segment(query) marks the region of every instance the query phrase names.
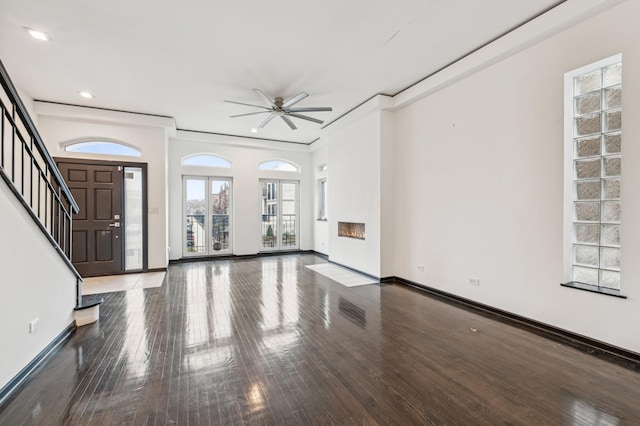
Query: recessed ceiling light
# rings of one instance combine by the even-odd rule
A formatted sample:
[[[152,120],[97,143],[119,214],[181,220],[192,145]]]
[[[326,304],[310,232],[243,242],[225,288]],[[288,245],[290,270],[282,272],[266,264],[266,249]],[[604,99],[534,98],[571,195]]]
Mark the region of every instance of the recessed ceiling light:
[[[255,128],[252,128],[251,131],[252,133],[256,133],[259,131]]]
[[[95,98],[95,96],[89,92],[85,91],[81,91],[79,92],[78,92],[80,96],[86,99],[91,99]]]
[[[24,30],[27,31],[30,36],[37,40],[46,41],[50,40],[48,34],[42,31],[37,30],[25,27],[24,26]]]

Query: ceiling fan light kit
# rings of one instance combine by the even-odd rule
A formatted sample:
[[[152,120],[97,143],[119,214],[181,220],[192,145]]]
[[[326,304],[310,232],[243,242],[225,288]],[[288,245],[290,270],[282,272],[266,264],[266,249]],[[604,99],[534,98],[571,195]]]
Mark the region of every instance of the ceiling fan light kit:
[[[259,129],[265,127],[274,117],[279,117],[293,130],[298,129],[290,118],[291,117],[313,122],[319,124],[323,124],[323,121],[300,113],[305,112],[319,112],[332,111],[332,107],[310,107],[292,108],[292,106],[309,96],[306,92],[302,92],[292,98],[285,100],[281,97],[277,97],[273,100],[258,89],[253,89],[267,104],[268,106],[257,105],[227,100],[224,102],[264,109],[262,111],[233,115],[229,116],[232,118],[261,114],[269,114],[258,126]]]

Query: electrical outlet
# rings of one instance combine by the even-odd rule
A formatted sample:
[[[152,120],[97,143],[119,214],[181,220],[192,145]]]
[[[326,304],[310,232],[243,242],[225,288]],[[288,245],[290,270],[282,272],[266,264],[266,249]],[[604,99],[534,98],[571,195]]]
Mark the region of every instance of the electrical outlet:
[[[479,278],[470,277],[469,280],[469,285],[475,286],[479,286],[480,285],[480,281]]]
[[[418,271],[423,272],[424,272],[424,265],[417,265],[417,267]]]
[[[29,332],[30,334],[34,333],[38,330],[39,322],[39,318],[34,318],[29,324]]]

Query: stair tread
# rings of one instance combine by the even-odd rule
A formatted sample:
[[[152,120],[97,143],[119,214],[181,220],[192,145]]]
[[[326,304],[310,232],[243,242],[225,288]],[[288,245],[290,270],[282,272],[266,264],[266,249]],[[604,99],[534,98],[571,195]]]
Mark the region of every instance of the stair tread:
[[[74,308],[75,311],[79,310],[88,309],[101,304],[104,300],[102,297],[93,295],[89,295],[91,296],[83,296],[82,301],[82,303]]]

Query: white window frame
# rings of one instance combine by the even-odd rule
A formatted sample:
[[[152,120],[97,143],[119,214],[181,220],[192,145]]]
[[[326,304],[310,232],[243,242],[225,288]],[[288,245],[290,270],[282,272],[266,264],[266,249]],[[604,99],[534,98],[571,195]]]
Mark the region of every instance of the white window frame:
[[[574,142],[577,137],[574,129],[575,109],[575,94],[574,79],[578,76],[622,62],[622,54],[617,54],[607,58],[569,72],[565,74],[564,85],[564,167],[564,193],[563,248],[564,282],[574,283],[573,269],[574,265],[574,224],[578,222],[574,218],[575,186],[576,178],[574,170],[574,161],[576,160]],[[619,292],[619,289],[605,288],[601,287],[601,271],[606,270],[599,262],[598,269],[598,284],[597,288],[606,293]],[[600,199],[600,218],[597,224],[603,226],[602,209],[603,196],[601,192]],[[600,253],[603,246],[601,234],[597,247]],[[600,136],[606,133],[605,129],[601,128]],[[600,157],[602,158],[604,154],[601,150]],[[602,171],[601,172],[601,183],[603,182]],[[619,283],[622,284],[622,277]]]

